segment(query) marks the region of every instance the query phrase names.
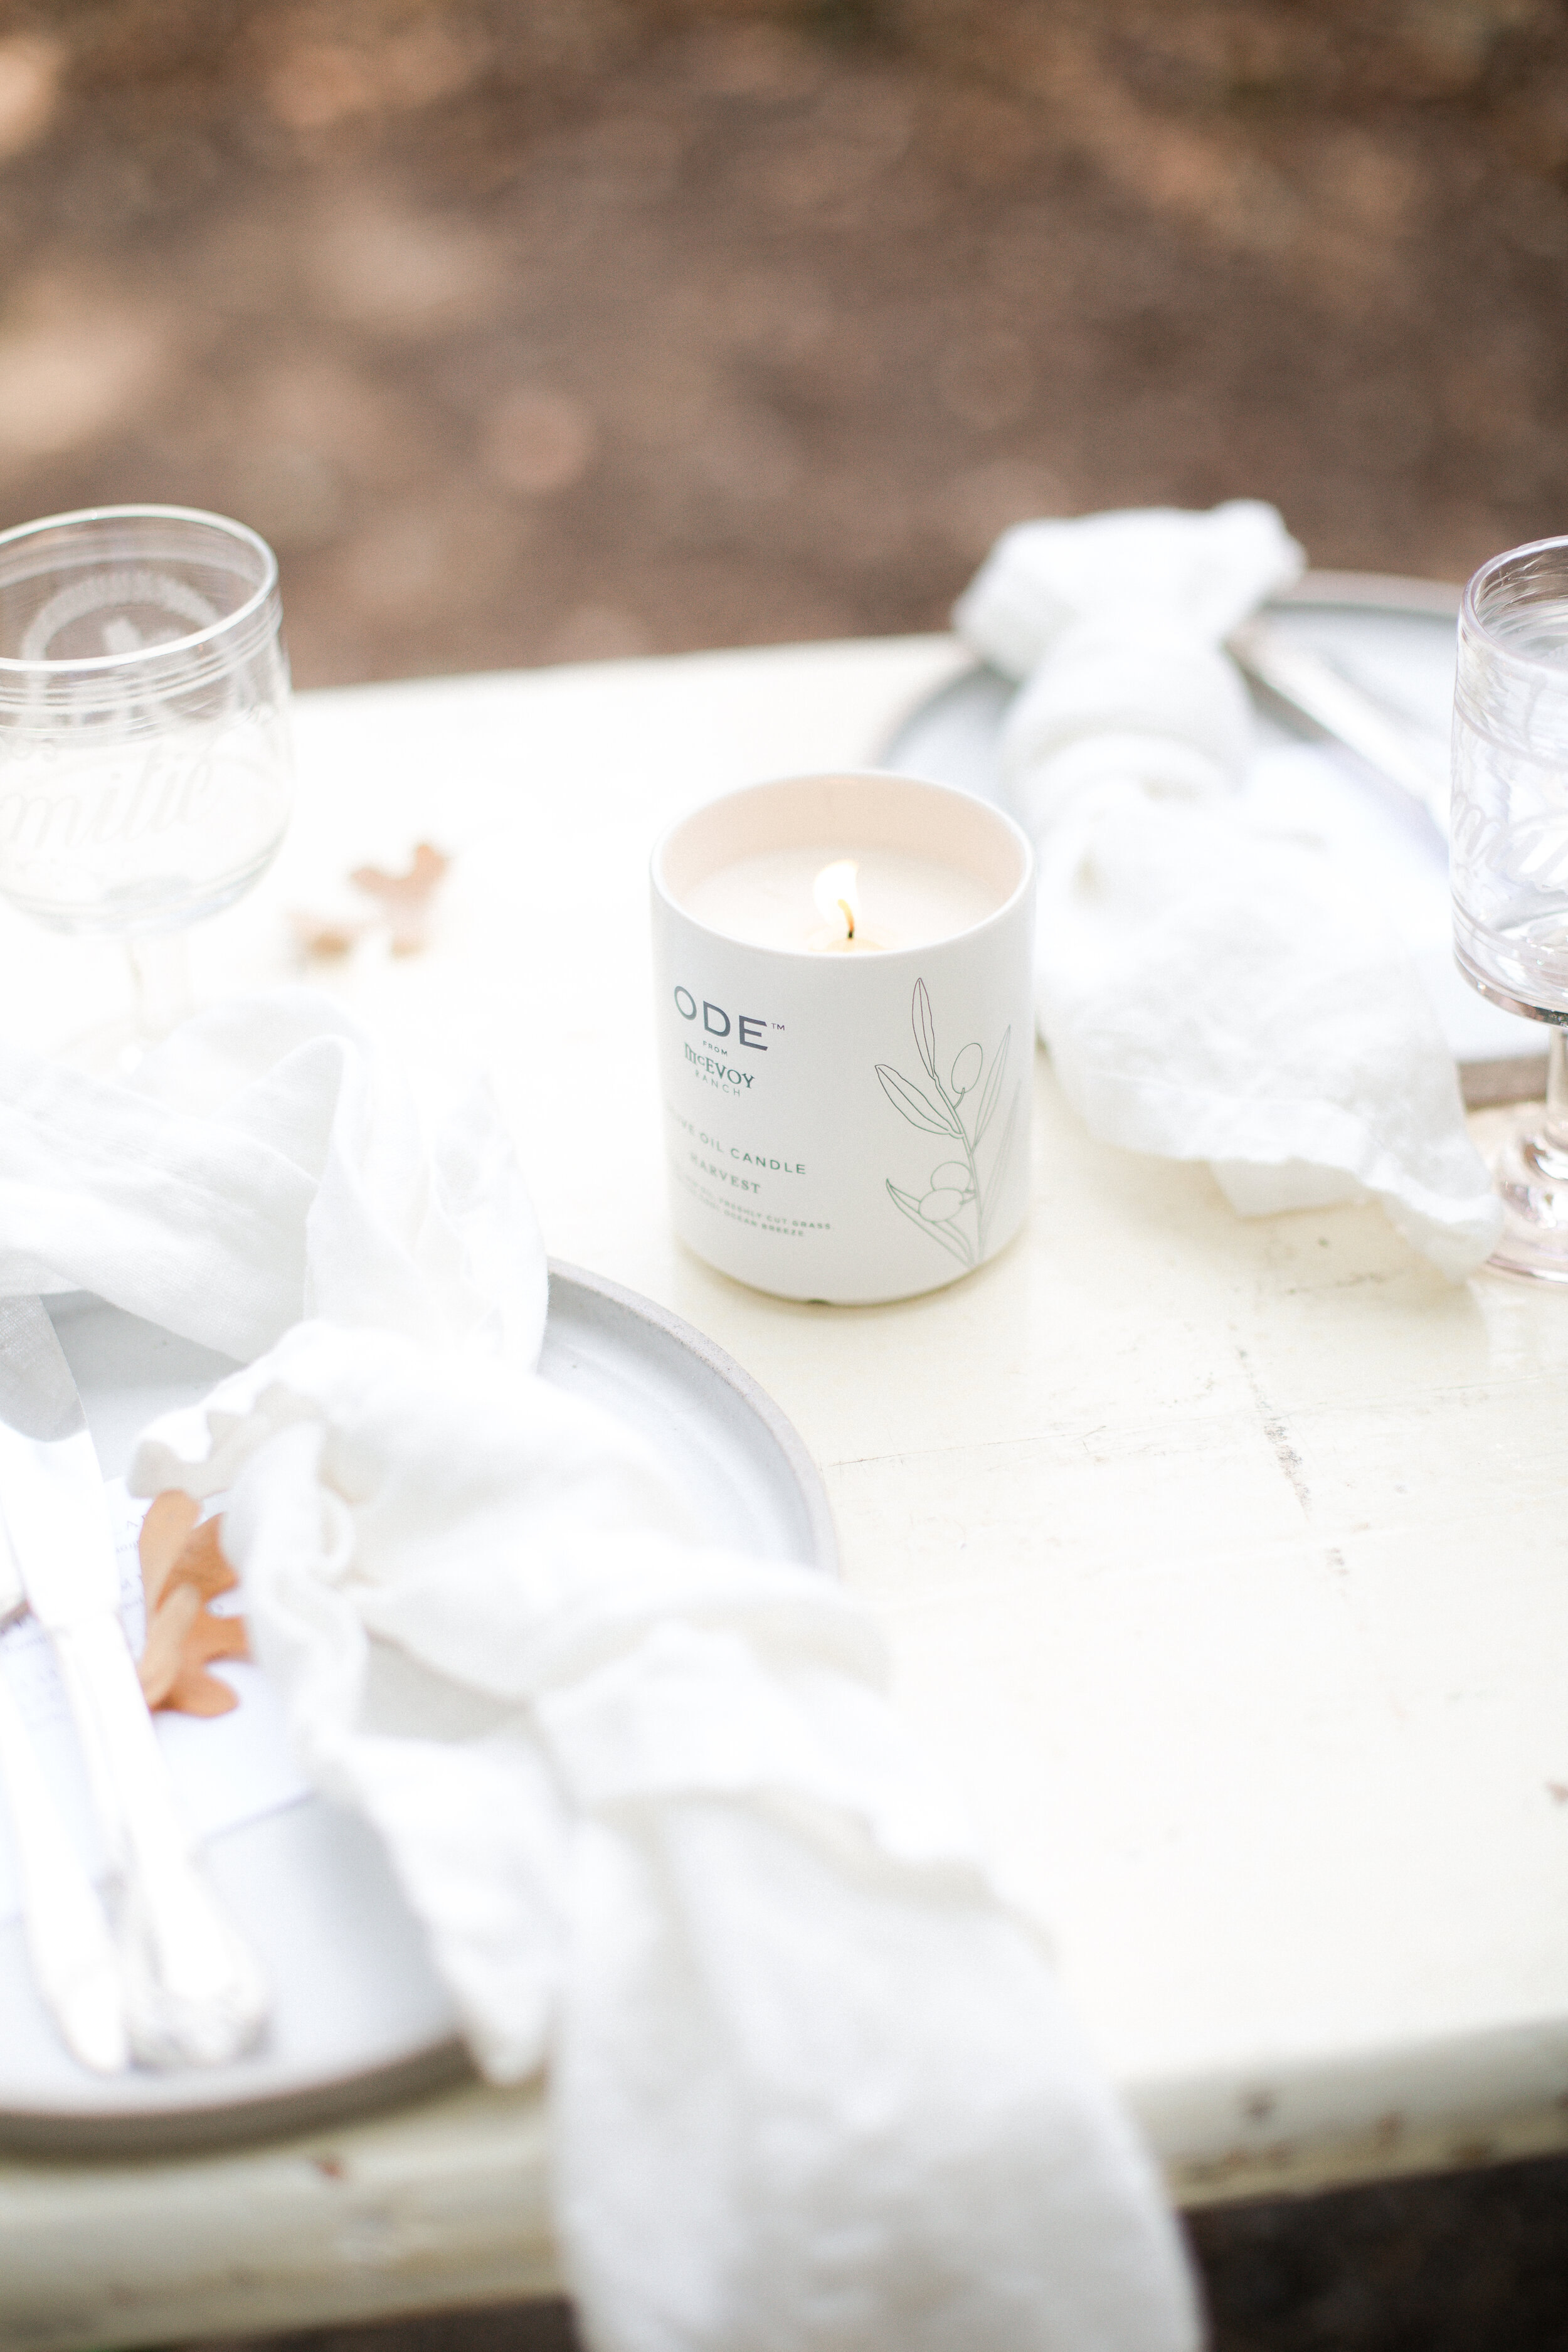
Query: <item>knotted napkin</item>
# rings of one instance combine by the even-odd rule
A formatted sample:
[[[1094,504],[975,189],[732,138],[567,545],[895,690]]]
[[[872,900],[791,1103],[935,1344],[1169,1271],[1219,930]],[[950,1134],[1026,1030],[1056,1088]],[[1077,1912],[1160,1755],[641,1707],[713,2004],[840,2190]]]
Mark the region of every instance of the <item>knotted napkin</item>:
[[[955,626],[978,655],[1023,684],[1008,712],[1000,750],[1005,793],[1039,849],[1037,1015],[1065,1091],[1096,1135],[1132,1149],[1206,1161],[1243,1213],[1373,1196],[1411,1243],[1458,1280],[1495,1246],[1502,1213],[1468,1138],[1453,1060],[1410,961],[1373,903],[1300,824],[1237,800],[1253,751],[1250,704],[1223,640],[1258,604],[1297,577],[1305,560],[1272,507],[1238,499],[1200,515],[1157,509],[1023,524],[1004,534],[954,611]]]
[[[484,1097],[471,1097],[424,1146],[395,1068],[342,1014],[300,994],[209,1015],[150,1060],[135,1088],[107,1087],[10,1056],[0,1120],[0,1288],[89,1280],[108,1297],[217,1346],[262,1333],[261,1359],[142,1437],[132,1485],[225,1496],[224,1528],[260,1659],[282,1693],[299,1757],[321,1788],[362,1810],[380,1832],[485,2073],[503,2083],[547,2067],[555,2221],[565,2271],[591,2344],[619,2352],[1187,2352],[1198,2334],[1187,2271],[1152,2166],[1075,2031],[1033,1929],[1001,1900],[952,1806],[884,1700],[882,1646],[864,1613],[826,1578],[705,1546],[661,1465],[634,1434],[535,1375],[542,1263],[505,1139]],[[47,1153],[68,1216],[41,1199]]]

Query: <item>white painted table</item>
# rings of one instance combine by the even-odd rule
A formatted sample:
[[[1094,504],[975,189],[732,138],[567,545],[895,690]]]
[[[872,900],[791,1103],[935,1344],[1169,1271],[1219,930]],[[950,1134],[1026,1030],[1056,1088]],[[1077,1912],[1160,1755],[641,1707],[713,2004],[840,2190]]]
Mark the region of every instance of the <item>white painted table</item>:
[[[904,707],[956,666],[952,646],[934,640],[742,654],[334,693],[301,700],[302,811],[279,871],[199,942],[213,982],[277,978],[287,967],[281,910],[365,857],[396,860],[423,834],[458,854],[433,951],[398,965],[372,954],[327,977],[428,1069],[461,1037],[493,1067],[552,1251],[648,1293],[715,1336],[773,1391],[826,1472],[849,1579],[890,1635],[901,1704],[967,1790],[1005,1864],[1054,1920],[1067,1986],[1187,2202],[1568,2146],[1568,1516],[1559,1468],[1568,1396],[1568,1300],[1489,1276],[1450,1290],[1367,1208],[1239,1222],[1205,1173],[1097,1147],[1065,1110],[1037,1056],[1037,1200],[1028,1233],[1000,1261],[935,1297],[879,1310],[809,1309],[744,1292],[681,1253],[668,1234],[646,970],[646,853],[667,818],[738,780],[865,761]],[[470,2089],[395,2116],[258,2151],[123,2167],[0,2163],[0,2340],[12,2347],[130,2346],[551,2290],[540,2098]],[[75,1022],[109,965],[8,921],[0,927],[0,1024]]]

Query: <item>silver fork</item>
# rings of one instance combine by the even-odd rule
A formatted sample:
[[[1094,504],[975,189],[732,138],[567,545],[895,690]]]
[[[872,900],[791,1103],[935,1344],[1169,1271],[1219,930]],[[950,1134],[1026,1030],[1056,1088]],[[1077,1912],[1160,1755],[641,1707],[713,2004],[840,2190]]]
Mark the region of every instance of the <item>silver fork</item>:
[[[4,1782],[20,1884],[26,1944],[35,1983],[67,2047],[81,2064],[100,2074],[121,2072],[131,2063],[121,1972],[104,1909],[68,1838],[20,1709],[0,1667],[0,1781]],[[0,1633],[25,1612],[26,1604],[10,1544],[0,1526]]]

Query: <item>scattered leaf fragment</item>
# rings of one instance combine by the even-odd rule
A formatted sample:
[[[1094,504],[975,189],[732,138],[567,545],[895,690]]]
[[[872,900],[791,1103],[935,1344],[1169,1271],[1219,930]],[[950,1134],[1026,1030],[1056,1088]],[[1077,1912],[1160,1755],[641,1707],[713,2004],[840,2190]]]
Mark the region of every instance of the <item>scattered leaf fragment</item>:
[[[194,1529],[180,1554],[174,1572],[178,1580],[193,1585],[205,1601],[237,1587],[238,1578],[221,1549],[221,1520],[215,1517],[201,1521]]]
[[[184,1662],[161,1705],[167,1709],[198,1717],[210,1717],[230,1712],[238,1705],[237,1695],[226,1682],[205,1669],[216,1658],[247,1658],[249,1653],[242,1619],[222,1618],[203,1611],[185,1646]]]
[[[249,1655],[243,1619],[215,1615],[207,1604],[219,1594],[235,1588],[237,1580],[221,1548],[220,1519],[199,1519],[199,1505],[188,1496],[172,1490],[155,1497],[145,1517],[138,1545],[148,1617],[147,1637],[137,1672],[148,1706],[207,1717],[227,1712],[237,1704],[236,1694],[221,1678],[205,1671],[214,1659]]]
[[[168,1704],[169,1695],[184,1666],[185,1644],[203,1607],[201,1594],[193,1586],[182,1585],[167,1595],[149,1617],[147,1634],[137,1672],[149,1706],[157,1707]]]
[[[180,1556],[200,1516],[200,1505],[194,1497],[176,1489],[163,1491],[153,1500],[143,1519],[137,1547],[147,1610],[150,1622],[169,1574]]]
[[[364,913],[343,902],[330,911],[296,909],[289,916],[297,944],[304,954],[323,959],[342,958],[378,925],[384,925],[391,950],[395,956],[417,952],[426,948],[437,894],[452,860],[426,841],[416,845],[407,872],[397,874],[370,864],[354,868],[347,878],[353,890],[373,903],[374,911]]]
[[[354,868],[348,878],[355,887],[378,902],[388,926],[392,950],[395,955],[419,951],[426,943],[435,898],[451,863],[449,858],[426,841],[416,845],[407,873],[395,876],[371,865]]]
[[[297,945],[304,954],[326,959],[340,958],[347,954],[361,936],[371,928],[369,919],[342,919],[294,909],[289,917]]]
[[[367,865],[352,870],[349,879],[357,888],[390,903],[406,903],[428,898],[449,869],[450,859],[428,843],[422,842],[416,845],[408,873],[396,877],[378,867]]]

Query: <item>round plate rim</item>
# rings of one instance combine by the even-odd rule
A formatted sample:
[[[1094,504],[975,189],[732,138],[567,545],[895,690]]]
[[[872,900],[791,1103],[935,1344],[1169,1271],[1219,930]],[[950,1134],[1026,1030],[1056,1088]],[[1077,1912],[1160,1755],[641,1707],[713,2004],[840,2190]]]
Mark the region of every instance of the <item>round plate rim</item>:
[[[685,1318],[637,1292],[569,1262],[551,1258],[547,1263],[552,1294],[557,1280],[605,1300],[677,1342],[734,1391],[776,1443],[805,1502],[813,1553],[806,1565],[829,1575],[841,1574],[837,1538],[827,1494],[819,1472],[797,1431],[777,1404],[735,1359]]]
[[[1458,617],[1463,595],[1461,585],[1411,576],[1331,570],[1309,570],[1299,581],[1268,599],[1264,609],[1279,605],[1319,607],[1344,606],[1407,613],[1419,617]]]
[[[259,2092],[255,2098],[201,2101],[199,2074],[189,2075],[192,2099],[158,2106],[113,2111],[89,2107],[0,2105],[0,2151],[19,2158],[131,2158],[217,2150],[360,2119],[479,2078],[463,2041],[451,2032],[378,2063]],[[805,1506],[812,1557],[800,1564],[825,1574],[841,1573],[837,1535],[822,1477],[792,1422],[738,1361],[686,1319],[623,1285],[569,1262],[546,1260],[552,1300],[558,1286],[607,1302],[618,1311],[674,1342],[731,1391],[776,1444]]]
[[[1329,571],[1309,571],[1296,583],[1268,599],[1260,609],[1266,612],[1282,609],[1373,611],[1417,618],[1457,618],[1464,591],[1451,583],[1395,575]],[[983,680],[1016,691],[1016,682],[991,664],[976,658],[903,709],[883,738],[878,758],[885,764],[903,757],[902,745],[910,731],[951,704],[960,703]]]

